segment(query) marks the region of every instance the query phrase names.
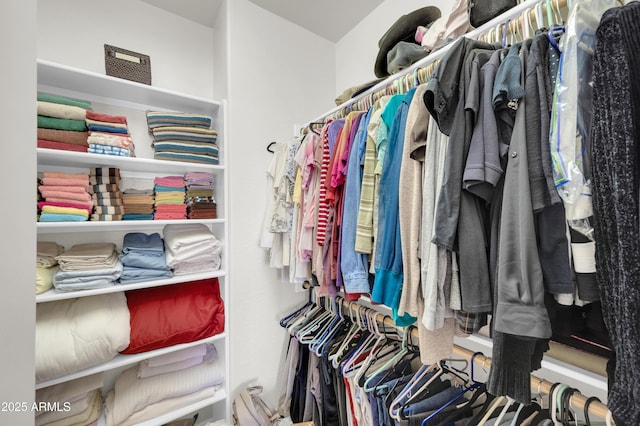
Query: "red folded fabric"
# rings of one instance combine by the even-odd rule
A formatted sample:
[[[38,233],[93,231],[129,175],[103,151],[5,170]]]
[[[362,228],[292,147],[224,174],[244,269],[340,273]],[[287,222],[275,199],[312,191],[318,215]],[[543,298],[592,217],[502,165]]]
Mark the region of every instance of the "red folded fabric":
[[[127,120],[126,116],[117,116],[100,113],[95,112],[90,110],[87,110],[86,118],[93,120],[106,122],[115,123],[127,124]]]
[[[89,207],[85,205],[72,203],[68,202],[57,202],[45,201],[43,202],[38,202],[38,209],[42,209],[45,206],[67,207],[81,209],[87,210],[90,215],[92,212],[92,207]]]
[[[79,152],[88,152],[88,146],[78,145],[70,143],[61,142],[44,140],[42,139],[38,139],[37,144],[37,148],[44,148],[51,149],[72,151]]]

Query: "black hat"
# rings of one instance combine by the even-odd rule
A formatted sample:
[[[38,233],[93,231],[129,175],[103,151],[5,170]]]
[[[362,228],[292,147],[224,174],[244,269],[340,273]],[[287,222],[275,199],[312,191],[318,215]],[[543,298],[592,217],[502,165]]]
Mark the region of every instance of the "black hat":
[[[415,33],[418,26],[426,26],[442,16],[440,9],[434,6],[428,6],[416,10],[400,17],[385,33],[378,42],[379,50],[376,60],[374,70],[376,77],[385,77],[390,75],[387,69],[387,54],[399,41],[411,42],[415,43]]]

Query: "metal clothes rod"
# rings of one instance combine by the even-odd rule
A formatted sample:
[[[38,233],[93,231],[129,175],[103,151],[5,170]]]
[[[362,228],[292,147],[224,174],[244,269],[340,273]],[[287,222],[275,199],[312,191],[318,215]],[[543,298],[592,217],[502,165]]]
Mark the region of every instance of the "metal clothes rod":
[[[395,85],[397,81],[403,78],[414,74],[425,68],[442,58],[454,43],[452,42],[439,49],[434,51],[425,57],[406,68],[394,74],[353,98],[346,101],[340,105],[307,122],[306,127],[310,126],[311,123],[324,121],[327,118],[341,111],[348,111],[353,108],[353,105],[373,95],[377,94],[380,96]],[[567,6],[567,0],[527,0],[481,26],[463,35],[463,37],[476,38],[506,24],[509,29],[518,22],[517,18],[528,10],[529,18],[535,16],[536,12],[536,6],[549,4],[557,8],[563,8]],[[541,7],[541,13],[546,16],[546,7]]]
[[[473,351],[454,344],[453,349],[453,353],[470,361],[472,360],[483,367],[487,367],[491,365],[491,358],[482,354],[474,355]],[[382,324],[400,329],[403,328],[396,326],[391,317],[383,314],[370,307],[363,306],[357,302],[349,301],[340,297],[340,302],[345,309],[350,309],[354,305],[375,311],[375,320]],[[544,379],[531,375],[531,388],[538,390],[542,394],[549,395],[554,384]],[[609,411],[608,407],[604,404],[598,401],[593,401],[589,403],[589,413],[603,419],[607,418]],[[578,392],[574,392],[569,399],[570,406],[575,410],[584,410],[585,404],[588,398]],[[410,331],[414,337],[419,338],[417,328],[411,326]]]

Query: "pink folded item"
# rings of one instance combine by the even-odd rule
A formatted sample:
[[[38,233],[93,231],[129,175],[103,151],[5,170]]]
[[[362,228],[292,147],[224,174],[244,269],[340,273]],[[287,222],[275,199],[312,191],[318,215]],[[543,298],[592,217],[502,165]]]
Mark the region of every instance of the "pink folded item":
[[[107,122],[116,123],[127,124],[127,120],[126,116],[118,116],[98,113],[87,109],[86,118],[93,120]]]
[[[90,215],[93,209],[93,205],[88,205],[80,203],[64,202],[59,202],[45,201],[38,203],[38,208],[41,209],[46,206],[64,207],[82,209],[86,210]]]
[[[154,215],[154,220],[169,220],[182,219],[186,219],[186,215],[174,214],[168,214],[170,213],[162,214],[158,214],[157,211]]]
[[[93,201],[86,201],[72,200],[64,198],[58,197],[47,197],[46,202],[51,203],[62,203],[64,204],[69,203],[81,206],[92,209],[94,205]]]
[[[37,147],[40,148],[60,150],[68,151],[81,152],[88,152],[88,146],[81,145],[69,143],[39,139],[37,141]]]
[[[61,178],[45,177],[43,180],[43,185],[48,186],[73,186],[82,187],[88,190],[89,186],[89,179],[67,179]]]
[[[184,187],[184,176],[168,176],[166,177],[156,177],[154,180],[154,184],[157,185],[172,187]]]
[[[50,197],[61,199],[65,201],[73,201],[90,202],[91,198],[90,194],[86,193],[82,194],[83,193],[78,193],[59,191],[53,191],[42,189],[40,192],[44,198],[45,197],[46,201],[51,201]]]
[[[75,179],[82,179],[82,180],[86,179],[88,183],[89,173],[70,173],[50,171],[44,171],[43,174],[43,178],[52,178]]]
[[[42,185],[38,186],[39,191],[40,189],[56,191],[70,192],[79,193],[88,193],[87,189],[83,186],[63,185]]]

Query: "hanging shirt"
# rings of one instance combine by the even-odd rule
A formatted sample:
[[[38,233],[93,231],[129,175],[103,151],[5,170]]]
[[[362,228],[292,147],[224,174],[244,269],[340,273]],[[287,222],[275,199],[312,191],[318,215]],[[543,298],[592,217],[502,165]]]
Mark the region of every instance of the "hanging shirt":
[[[399,316],[398,312],[403,280],[402,255],[399,220],[399,191],[398,187],[406,123],[409,107],[415,92],[415,87],[402,97],[400,106],[395,114],[389,135],[387,158],[384,163],[380,181],[380,207],[384,206],[384,214],[379,220],[381,224],[379,234],[377,246],[378,260],[376,267],[375,283],[372,295],[372,301],[385,304],[391,308],[394,321],[397,325],[404,326],[409,325],[415,322],[415,318],[408,315]],[[389,115],[383,112],[383,121]]]
[[[363,169],[360,165],[360,146],[367,137],[367,129],[372,112],[371,108],[365,118],[361,119],[350,151],[348,164],[345,170],[347,171],[344,195],[343,212],[341,235],[341,267],[345,291],[352,293],[370,293],[370,288],[368,278],[368,255],[355,252],[356,225],[359,212],[358,207],[360,196]]]
[[[326,197],[326,192],[327,188],[326,184],[330,161],[332,151],[338,134],[344,125],[344,119],[330,121],[323,129],[322,134],[323,151],[322,158],[322,162],[320,174],[320,182],[318,206],[317,235],[317,242],[320,246],[324,245],[326,234],[327,224],[329,212],[329,203]]]

